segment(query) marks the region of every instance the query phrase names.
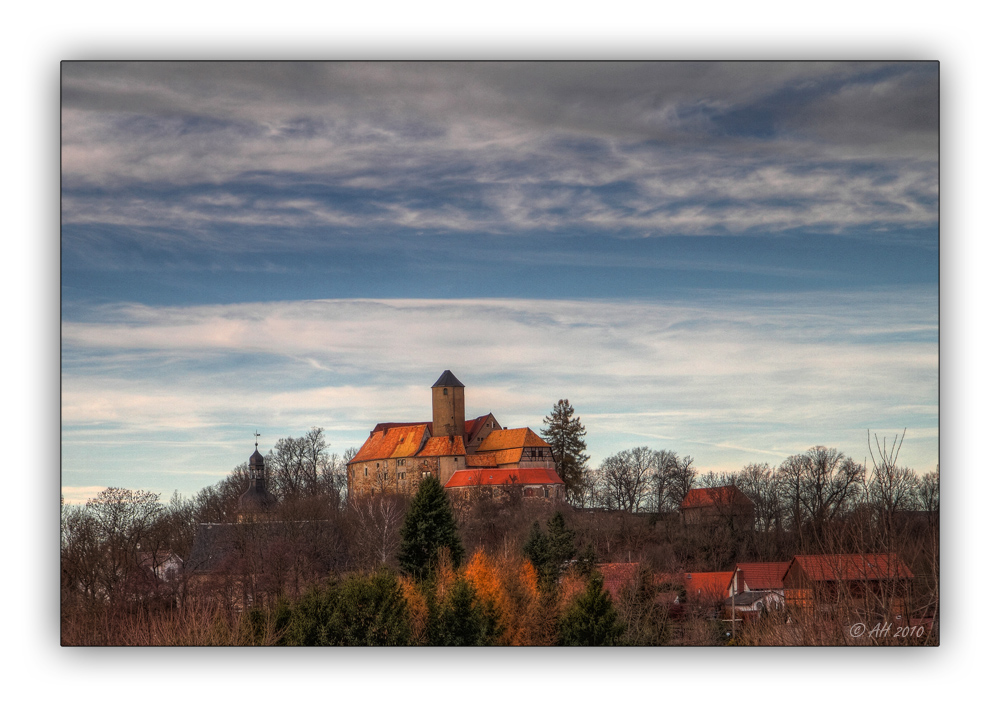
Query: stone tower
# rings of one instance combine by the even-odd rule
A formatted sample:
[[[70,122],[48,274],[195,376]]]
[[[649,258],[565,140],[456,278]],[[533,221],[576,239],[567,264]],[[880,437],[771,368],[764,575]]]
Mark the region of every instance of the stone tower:
[[[432,407],[433,413],[432,424],[434,436],[464,436],[465,428],[465,413],[464,386],[454,375],[450,370],[445,370],[432,387]]]

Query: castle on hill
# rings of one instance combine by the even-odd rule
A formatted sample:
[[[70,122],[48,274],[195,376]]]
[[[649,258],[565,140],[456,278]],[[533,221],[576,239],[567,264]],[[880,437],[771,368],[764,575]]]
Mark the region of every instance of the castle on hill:
[[[448,490],[483,485],[494,487],[505,483],[522,487],[524,495],[551,498],[564,498],[564,485],[557,475],[550,445],[528,427],[509,429],[502,427],[492,412],[467,421],[465,414],[465,387],[450,370],[445,370],[431,388],[432,421],[416,423],[378,423],[359,451],[348,463],[348,492],[351,497],[381,493],[414,494],[422,478],[433,474]],[[466,469],[469,473],[455,474]]]

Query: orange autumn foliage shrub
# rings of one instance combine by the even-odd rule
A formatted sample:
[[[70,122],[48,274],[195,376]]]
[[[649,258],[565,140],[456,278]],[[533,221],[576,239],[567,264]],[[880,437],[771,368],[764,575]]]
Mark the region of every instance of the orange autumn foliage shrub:
[[[423,645],[426,641],[428,633],[429,610],[425,598],[416,583],[409,577],[402,577],[400,582],[410,618],[412,629],[412,640],[417,645]]]

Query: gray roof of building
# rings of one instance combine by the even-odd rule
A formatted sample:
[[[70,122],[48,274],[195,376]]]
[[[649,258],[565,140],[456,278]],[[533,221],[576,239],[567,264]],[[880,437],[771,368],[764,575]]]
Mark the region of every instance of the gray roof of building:
[[[776,594],[776,592],[770,591],[745,591],[735,596],[735,603],[732,597],[728,598],[725,603],[734,603],[737,605],[745,605],[750,606],[760,599],[772,594]]]
[[[432,385],[432,388],[439,387],[465,387],[450,370],[445,370],[441,375],[435,384]]]
[[[276,542],[287,548],[289,538],[295,540],[305,528],[311,527],[320,534],[322,540],[317,547],[332,548],[337,534],[336,526],[324,520],[308,521],[285,521],[230,523],[202,523],[197,526],[193,545],[185,566],[195,573],[215,572],[231,566],[246,549],[248,545],[260,543],[266,546]]]

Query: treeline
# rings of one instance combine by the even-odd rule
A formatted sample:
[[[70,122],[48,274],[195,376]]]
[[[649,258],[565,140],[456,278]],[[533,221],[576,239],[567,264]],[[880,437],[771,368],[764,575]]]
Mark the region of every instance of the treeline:
[[[270,523],[238,522],[238,500],[249,484],[245,464],[190,499],[175,496],[164,503],[153,493],[109,488],[83,506],[63,506],[61,547],[63,642],[69,644],[250,644],[306,641],[291,636],[324,636],[314,640],[334,644],[362,640],[342,627],[356,624],[357,596],[373,596],[371,607],[402,596],[406,607],[396,631],[374,630],[386,640],[428,645],[460,640],[488,644],[556,644],[588,641],[568,628],[582,621],[608,641],[633,645],[718,643],[726,638],[719,624],[673,615],[654,599],[665,588],[653,580],[654,574],[731,570],[735,562],[788,560],[795,554],[846,552],[896,552],[914,572],[914,610],[924,616],[936,613],[938,570],[938,474],[918,475],[896,463],[899,445],[874,444],[876,464],[868,469],[833,450],[817,446],[778,465],[753,464],[734,474],[696,473],[692,460],[669,451],[627,450],[580,476],[591,488],[572,505],[533,501],[512,490],[482,489],[446,504],[456,537],[448,550],[450,566],[425,575],[408,564],[406,525],[418,500],[392,495],[346,498],[342,456],[330,454],[321,429],[280,441],[266,458],[271,490],[281,499]],[[737,485],[754,503],[752,523],[723,515],[710,525],[685,526],[676,508],[691,487]],[[597,563],[638,563],[640,570],[613,601],[593,579]],[[196,535],[211,536],[206,530],[226,528],[230,542],[224,559],[209,567],[194,549]],[[176,557],[176,571],[168,572],[156,563]],[[442,562],[438,554],[427,555],[418,566]],[[599,609],[605,618],[595,624],[587,618]],[[371,625],[388,620],[379,608]]]

